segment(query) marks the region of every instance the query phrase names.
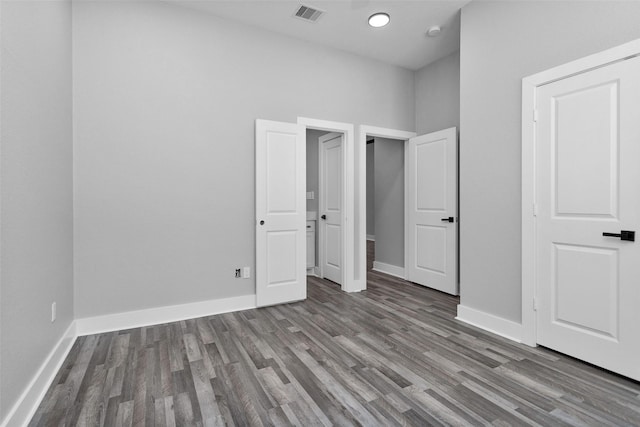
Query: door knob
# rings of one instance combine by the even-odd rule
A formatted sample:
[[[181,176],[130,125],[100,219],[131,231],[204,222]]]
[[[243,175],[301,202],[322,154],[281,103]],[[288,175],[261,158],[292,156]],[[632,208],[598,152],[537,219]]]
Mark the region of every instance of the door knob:
[[[324,215],[321,215],[321,219],[324,220],[326,220],[326,215],[322,214]]]
[[[448,222],[453,223],[454,221],[454,217],[450,217],[446,218],[442,218],[441,221],[444,222]]]
[[[609,237],[618,237],[621,239],[619,240],[628,241],[635,241],[635,231],[623,230],[618,234],[619,233],[611,233],[603,232],[602,236]]]
[[[264,225],[265,221],[263,220],[262,219],[259,223],[260,225]]]

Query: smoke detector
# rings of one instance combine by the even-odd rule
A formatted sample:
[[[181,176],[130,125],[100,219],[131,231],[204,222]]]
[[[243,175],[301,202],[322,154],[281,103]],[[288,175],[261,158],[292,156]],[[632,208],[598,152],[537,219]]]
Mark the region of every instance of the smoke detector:
[[[439,26],[432,26],[427,30],[426,35],[430,37],[436,37],[440,35],[442,31],[441,27]]]

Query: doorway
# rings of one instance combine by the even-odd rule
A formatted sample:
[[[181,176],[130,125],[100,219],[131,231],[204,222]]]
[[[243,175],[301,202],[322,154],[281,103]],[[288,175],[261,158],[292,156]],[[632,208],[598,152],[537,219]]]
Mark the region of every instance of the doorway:
[[[343,216],[344,207],[342,198],[344,177],[343,163],[344,151],[344,134],[339,132],[330,132],[313,129],[306,129],[307,165],[307,186],[306,190],[307,202],[307,274],[327,279],[339,285],[343,283],[343,254],[344,237]]]
[[[342,160],[343,179],[341,184],[342,216],[343,227],[341,253],[342,278],[341,289],[350,293],[360,289],[354,288],[353,273],[354,254],[353,249],[354,228],[352,219],[354,210],[353,197],[354,170],[353,165],[354,135],[353,125],[298,117],[297,123],[280,122],[257,119],[255,128],[256,160],[256,306],[261,307],[306,299],[307,292],[307,235],[306,220],[308,216],[306,202],[306,129],[312,129],[342,133],[344,142]]]
[[[399,267],[391,273],[409,281],[454,295],[458,294],[457,236],[458,231],[457,194],[457,128],[452,128],[419,136],[414,133],[367,126],[361,126],[359,136],[360,194],[359,209],[361,217],[358,242],[359,256],[358,270],[366,275],[361,283],[362,289],[366,289],[367,243],[366,209],[367,201],[367,164],[366,160],[367,140],[382,138],[404,141],[404,271]],[[380,245],[379,231],[375,230],[376,247]],[[374,218],[376,228],[379,221]]]
[[[366,207],[368,268],[394,276],[405,279],[405,141],[394,139],[378,137],[370,137],[367,141],[366,152],[367,202]],[[369,254],[374,258],[369,260]]]
[[[298,124],[303,126],[311,140],[307,142],[307,164],[309,168],[307,178],[307,218],[315,222],[306,224],[315,228],[315,266],[307,269],[307,273],[331,280],[340,285],[342,290],[348,292],[359,291],[354,280],[354,182],[354,128],[352,124],[298,117]]]

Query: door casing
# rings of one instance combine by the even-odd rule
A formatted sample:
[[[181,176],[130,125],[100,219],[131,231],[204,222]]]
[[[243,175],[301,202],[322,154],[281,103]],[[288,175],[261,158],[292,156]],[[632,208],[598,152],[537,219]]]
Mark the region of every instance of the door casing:
[[[622,61],[630,57],[640,56],[640,39],[634,41],[561,65],[524,78],[522,82],[522,231],[522,324],[521,342],[530,346],[537,346],[536,308],[536,279],[537,251],[535,238],[536,234],[536,192],[535,155],[536,128],[535,123],[537,119],[536,104],[536,91],[540,86],[581,73]]]
[[[362,291],[367,288],[366,271],[366,257],[367,255],[366,246],[366,143],[367,137],[379,137],[392,139],[403,141],[404,145],[405,166],[404,170],[405,194],[404,215],[405,231],[404,229],[405,239],[404,252],[405,254],[404,265],[407,266],[408,252],[407,240],[408,230],[408,223],[407,216],[408,212],[407,203],[408,198],[407,193],[407,170],[408,140],[416,136],[416,132],[410,132],[373,126],[359,125],[358,139],[359,191],[358,203],[359,219],[359,227],[357,239],[357,250],[358,256],[356,272],[356,282]]]
[[[354,125],[346,123],[336,122],[303,117],[297,117],[297,123],[302,125],[307,129],[324,130],[322,131],[343,133],[343,157],[342,208],[343,240],[342,265],[342,279],[341,290],[348,292],[357,292],[362,290],[354,277],[354,267],[355,263],[354,246],[355,225],[354,180],[355,175],[354,154]]]

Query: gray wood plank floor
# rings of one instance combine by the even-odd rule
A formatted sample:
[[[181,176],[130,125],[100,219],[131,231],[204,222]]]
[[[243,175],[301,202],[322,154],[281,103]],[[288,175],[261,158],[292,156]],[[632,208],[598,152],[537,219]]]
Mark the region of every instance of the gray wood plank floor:
[[[640,384],[542,348],[529,348],[453,320],[459,299],[381,274],[369,271],[367,292],[346,295],[332,282],[310,278],[307,301],[78,338],[30,424],[34,426],[94,426],[325,425],[391,426],[396,425],[523,425],[568,426],[640,425]]]

